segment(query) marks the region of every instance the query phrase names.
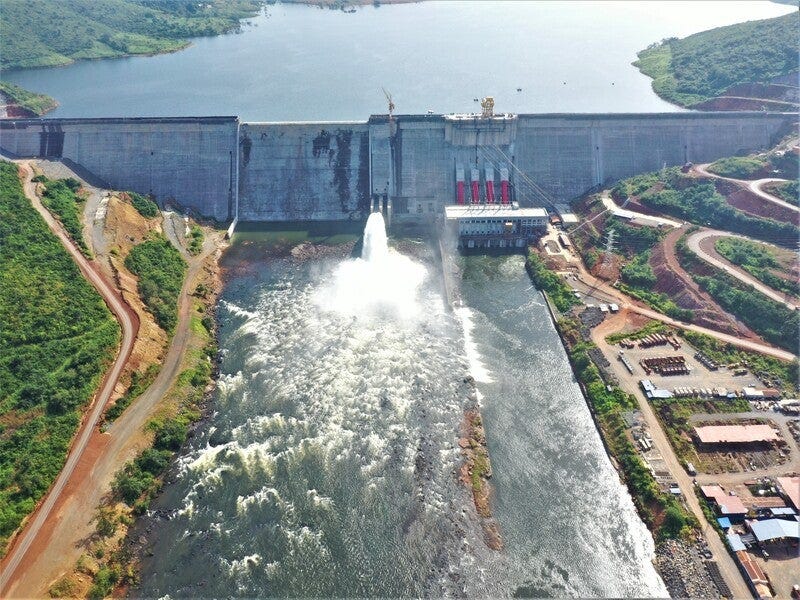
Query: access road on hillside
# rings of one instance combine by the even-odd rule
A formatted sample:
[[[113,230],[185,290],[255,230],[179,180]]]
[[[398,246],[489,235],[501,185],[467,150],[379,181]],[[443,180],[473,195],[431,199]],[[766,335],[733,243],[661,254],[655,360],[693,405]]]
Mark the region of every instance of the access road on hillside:
[[[99,293],[122,327],[122,340],[116,359],[106,374],[89,412],[82,424],[68,454],[65,464],[45,498],[27,522],[13,543],[8,553],[0,565],[0,596],[9,597],[9,584],[43,526],[48,519],[63,490],[73,473],[102,414],[112,394],[131,352],[139,327],[138,317],[125,303],[117,292],[99,273],[92,263],[77,249],[59,223],[42,204],[35,192],[35,184],[32,180],[32,166],[23,161],[20,165],[24,173],[23,187],[26,196],[70,255],[84,277]]]

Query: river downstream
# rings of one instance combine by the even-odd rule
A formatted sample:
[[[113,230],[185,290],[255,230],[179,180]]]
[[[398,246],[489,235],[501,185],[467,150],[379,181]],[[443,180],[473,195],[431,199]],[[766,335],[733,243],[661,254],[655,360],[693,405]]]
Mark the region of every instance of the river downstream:
[[[417,260],[390,251],[380,269],[342,255],[307,259],[268,256],[262,243],[236,246],[223,260],[229,277],[219,305],[222,370],[210,420],[204,423],[154,507],[170,517],[157,519],[137,596],[410,597],[475,596],[663,596],[667,593],[651,564],[652,541],[605,454],[539,293],[530,286],[519,257],[465,259],[463,289],[467,315],[446,310],[438,268],[429,251],[420,247]],[[494,473],[494,508],[506,548],[498,552],[486,547],[469,491],[456,480],[462,459],[457,443],[469,392],[464,377],[476,372]],[[464,323],[471,323],[472,353],[465,354]]]

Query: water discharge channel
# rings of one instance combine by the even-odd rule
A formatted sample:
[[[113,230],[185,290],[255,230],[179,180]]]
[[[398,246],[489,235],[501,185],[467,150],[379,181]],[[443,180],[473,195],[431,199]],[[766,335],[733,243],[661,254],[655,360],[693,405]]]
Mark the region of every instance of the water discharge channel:
[[[222,365],[212,413],[180,460],[174,478],[157,502],[149,557],[144,563],[139,596],[409,597],[414,596],[666,596],[666,591],[651,564],[652,542],[606,456],[539,293],[531,287],[519,257],[462,259],[464,310],[452,313],[443,300],[441,276],[432,252],[420,245],[413,259],[388,246],[382,216],[373,213],[367,224],[360,258],[324,255],[309,259],[271,255],[265,260],[264,246],[254,243],[226,256],[228,280],[220,302]],[[457,443],[470,389],[463,381],[469,372],[476,373],[494,474],[494,509],[506,546],[499,553],[486,547],[469,490],[456,481],[462,458]]]

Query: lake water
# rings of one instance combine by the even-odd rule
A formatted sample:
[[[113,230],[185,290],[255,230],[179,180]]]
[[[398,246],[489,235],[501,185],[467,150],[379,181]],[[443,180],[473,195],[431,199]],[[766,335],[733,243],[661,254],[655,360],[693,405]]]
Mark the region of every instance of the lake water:
[[[796,8],[769,2],[528,2],[448,1],[398,5],[364,6],[353,13],[295,5],[270,5],[238,34],[196,39],[187,50],[167,55],[82,62],[65,67],[3,73],[3,79],[55,97],[61,104],[52,117],[234,115],[250,121],[303,120],[363,120],[370,114],[387,112],[382,87],[392,92],[398,113],[473,111],[479,107],[473,99],[494,94],[498,112],[644,112],[680,110],[657,97],[651,90],[651,81],[631,65],[637,51],[662,38],[688,34],[741,21],[779,16]]]

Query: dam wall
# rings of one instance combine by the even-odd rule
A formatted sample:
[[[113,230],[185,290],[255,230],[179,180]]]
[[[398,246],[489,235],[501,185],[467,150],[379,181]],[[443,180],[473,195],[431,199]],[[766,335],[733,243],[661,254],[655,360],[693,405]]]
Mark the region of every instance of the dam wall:
[[[477,174],[483,200],[488,175],[499,190],[501,169],[508,172],[511,199],[525,206],[546,206],[567,202],[593,188],[635,174],[690,162],[698,163],[769,148],[798,122],[798,114],[759,112],[684,112],[660,114],[544,114],[498,115],[488,119],[473,115],[375,115],[363,122],[293,123],[240,123],[237,117],[97,119],[12,119],[0,121],[0,148],[7,154],[22,157],[60,158],[78,165],[110,187],[154,195],[161,204],[170,201],[220,221],[362,220],[373,203],[390,201],[395,219],[421,223],[431,222],[443,205],[455,203],[458,171],[464,174],[468,191],[472,172]]]
[[[231,220],[235,211],[238,126],[237,117],[211,117],[205,118],[39,119],[0,120],[0,149],[16,157],[38,157],[64,160],[75,164],[91,174],[104,187],[153,195],[162,206],[167,202],[173,202],[219,221]]]
[[[478,166],[483,188],[485,165],[516,165],[509,168],[514,199],[527,206],[548,206],[549,202],[567,202],[595,187],[640,173],[691,162],[709,162],[725,156],[739,155],[769,148],[797,122],[797,115],[782,113],[686,113],[655,114],[568,114],[522,115],[491,121],[477,119],[452,122],[445,117],[401,116],[396,119],[394,173],[396,184],[394,195],[395,213],[413,215],[439,211],[442,203],[454,203],[456,195],[455,166]]]
[[[370,152],[369,125],[364,122],[346,123],[242,123],[240,128],[239,153],[239,195],[238,218],[243,221],[274,221],[359,219],[369,212],[370,204],[369,176]]]

